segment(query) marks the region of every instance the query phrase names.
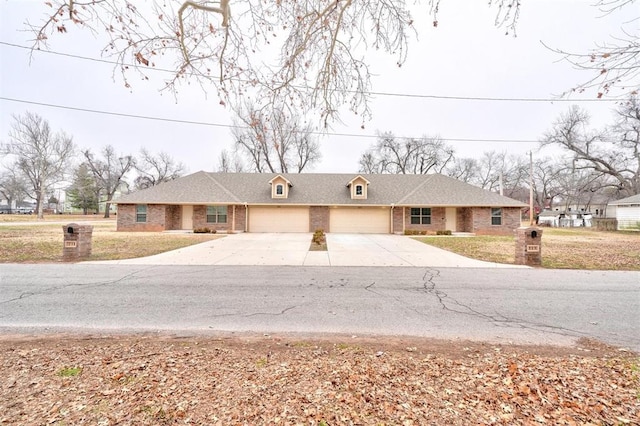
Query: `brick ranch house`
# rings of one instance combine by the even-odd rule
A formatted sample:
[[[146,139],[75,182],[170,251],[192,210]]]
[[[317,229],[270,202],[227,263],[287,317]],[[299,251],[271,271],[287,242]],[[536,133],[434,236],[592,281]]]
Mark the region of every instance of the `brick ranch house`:
[[[526,204],[439,174],[417,175],[363,174],[269,174],[247,173],[213,173],[201,171],[157,186],[125,195],[118,199],[117,226],[118,231],[157,231],[207,228],[225,232],[312,232],[318,229],[333,233],[403,233],[407,231],[420,231],[435,232],[441,230],[482,234],[511,234],[520,224],[521,210]]]

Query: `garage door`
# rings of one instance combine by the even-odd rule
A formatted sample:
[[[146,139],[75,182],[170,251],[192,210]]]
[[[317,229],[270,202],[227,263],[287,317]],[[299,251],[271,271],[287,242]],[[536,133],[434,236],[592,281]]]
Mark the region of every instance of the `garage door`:
[[[335,208],[330,210],[330,232],[335,233],[389,233],[390,221],[389,208]]]
[[[253,207],[249,206],[249,232],[309,232],[309,207]]]

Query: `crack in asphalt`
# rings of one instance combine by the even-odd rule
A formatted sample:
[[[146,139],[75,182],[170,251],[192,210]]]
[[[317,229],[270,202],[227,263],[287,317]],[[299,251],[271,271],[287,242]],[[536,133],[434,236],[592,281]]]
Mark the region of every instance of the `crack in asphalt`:
[[[436,284],[435,279],[440,276],[440,270],[427,269],[422,279],[424,285],[420,290],[437,297],[439,303],[443,309],[449,312],[481,318],[490,322],[497,326],[506,327],[513,327],[532,330],[573,337],[581,336],[592,337],[587,333],[563,327],[550,325],[542,323],[535,323],[521,319],[508,317],[496,311],[493,315],[481,312],[471,307],[460,302],[443,291],[436,288]],[[448,301],[455,305],[465,310],[458,310],[453,308],[444,301]]]
[[[240,314],[236,313],[222,314],[210,315],[214,318],[231,317],[239,317],[246,318],[263,315],[268,316],[279,316],[283,315],[289,311],[294,309],[298,307],[298,305],[294,305],[283,309],[279,312],[274,313],[272,312],[256,312],[248,314]]]
[[[150,269],[155,268],[155,266],[151,266],[125,275],[119,278],[107,281],[94,283],[77,283],[55,286],[43,289],[39,291],[27,291],[23,292],[17,297],[8,300],[0,301],[0,305],[26,299],[34,296],[51,293],[69,288],[76,287],[88,288],[95,287],[101,287],[115,284],[132,277],[142,272],[145,272]]]

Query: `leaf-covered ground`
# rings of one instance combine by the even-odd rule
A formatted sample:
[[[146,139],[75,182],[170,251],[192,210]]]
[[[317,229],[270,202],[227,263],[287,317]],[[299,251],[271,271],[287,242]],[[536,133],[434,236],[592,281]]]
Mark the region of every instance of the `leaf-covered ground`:
[[[336,337],[301,341],[299,337],[247,336],[199,337],[125,336],[98,338],[63,336],[40,338],[2,336],[0,342],[0,424],[108,425],[123,424],[149,425],[166,424],[247,425],[472,425],[497,424],[520,425],[603,425],[640,424],[640,396],[637,355],[585,341],[577,348],[499,346],[481,343],[440,341],[412,338],[380,338]]]

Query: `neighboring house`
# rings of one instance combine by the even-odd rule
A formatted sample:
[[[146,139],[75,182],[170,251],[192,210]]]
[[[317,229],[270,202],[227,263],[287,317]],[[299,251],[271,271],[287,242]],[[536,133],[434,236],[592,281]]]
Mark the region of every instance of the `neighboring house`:
[[[206,228],[229,232],[312,232],[318,229],[333,233],[403,233],[407,231],[434,231],[445,230],[483,234],[511,234],[520,225],[521,211],[525,204],[439,174],[420,175],[360,174],[288,174],[210,173],[201,171],[157,186],[125,195],[114,201],[118,204],[117,229],[124,231],[156,231]]]
[[[640,230],[640,194],[639,194],[609,203],[610,206],[615,206],[615,210],[618,230]]]
[[[571,211],[571,208],[567,211],[560,211],[558,208],[553,211],[549,210],[543,210],[537,217],[537,223],[542,226],[559,227],[592,227],[593,213],[581,211]]]

